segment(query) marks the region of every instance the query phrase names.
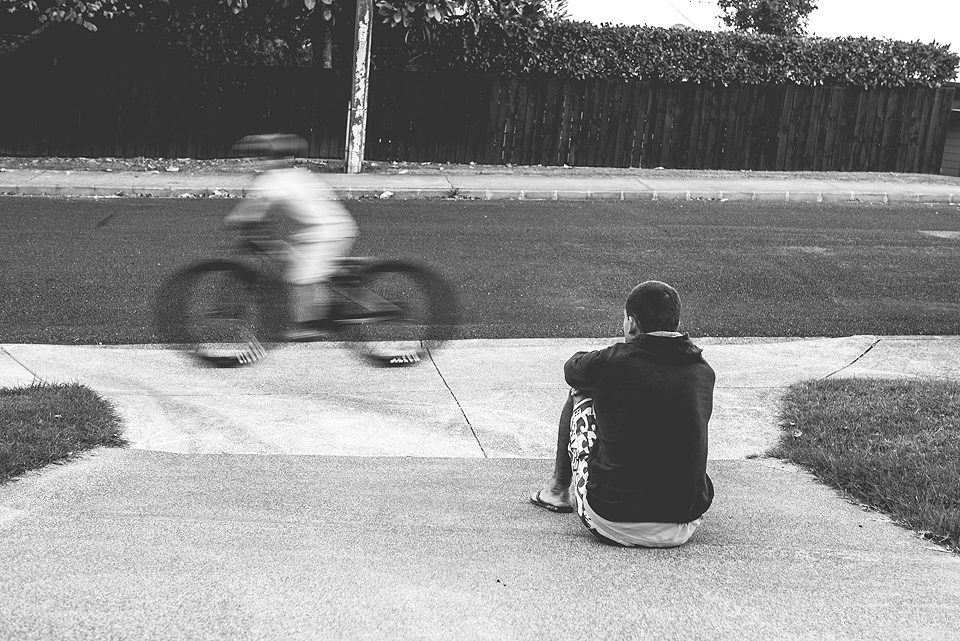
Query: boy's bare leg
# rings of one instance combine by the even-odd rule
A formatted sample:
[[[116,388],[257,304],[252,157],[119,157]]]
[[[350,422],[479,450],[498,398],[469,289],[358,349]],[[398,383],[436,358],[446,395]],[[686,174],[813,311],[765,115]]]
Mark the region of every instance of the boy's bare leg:
[[[572,505],[570,498],[570,487],[572,480],[572,471],[569,450],[570,429],[575,397],[571,392],[567,397],[561,413],[558,430],[557,446],[554,472],[546,486],[532,497],[558,507],[567,507]]]

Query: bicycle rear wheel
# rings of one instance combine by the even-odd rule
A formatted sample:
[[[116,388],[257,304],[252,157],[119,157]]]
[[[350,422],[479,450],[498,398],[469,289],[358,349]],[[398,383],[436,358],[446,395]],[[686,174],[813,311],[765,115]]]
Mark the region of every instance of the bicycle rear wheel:
[[[350,344],[361,357],[376,365],[392,367],[414,365],[429,357],[430,351],[437,349],[454,335],[459,321],[459,308],[455,293],[447,281],[435,272],[419,265],[398,261],[383,261],[371,265],[361,272],[359,285],[345,295],[352,300],[337,321]]]
[[[162,287],[157,299],[157,322],[162,341],[175,344],[202,364],[217,367],[235,367],[253,364],[263,357],[268,346],[271,304],[263,295],[256,272],[238,263],[226,262],[208,262],[189,267],[173,275]]]

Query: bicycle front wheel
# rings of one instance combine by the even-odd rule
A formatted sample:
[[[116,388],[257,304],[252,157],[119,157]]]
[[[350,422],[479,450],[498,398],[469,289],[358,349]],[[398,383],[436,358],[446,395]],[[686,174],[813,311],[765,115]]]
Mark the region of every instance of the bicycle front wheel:
[[[271,304],[263,297],[256,272],[246,266],[230,262],[208,262],[189,267],[173,275],[163,286],[157,300],[157,322],[162,341],[176,345],[202,364],[217,367],[234,367],[253,364],[263,357],[268,346]]]
[[[374,364],[382,366],[410,366],[428,358],[431,350],[437,349],[454,335],[459,319],[459,308],[455,293],[449,283],[437,273],[422,266],[400,261],[385,261],[372,264],[361,272],[359,285],[350,293],[352,311],[340,317],[338,321],[351,345],[362,357]]]

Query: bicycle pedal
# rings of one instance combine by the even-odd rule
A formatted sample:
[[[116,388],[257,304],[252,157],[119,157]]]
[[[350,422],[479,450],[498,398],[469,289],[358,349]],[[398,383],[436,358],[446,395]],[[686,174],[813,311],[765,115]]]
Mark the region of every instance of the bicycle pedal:
[[[256,363],[264,357],[266,353],[266,351],[262,344],[257,339],[253,339],[250,343],[248,351],[243,352],[237,355],[238,362],[243,365]]]
[[[394,366],[414,364],[421,362],[421,359],[418,354],[414,353],[404,354],[391,357],[387,362],[388,365]]]

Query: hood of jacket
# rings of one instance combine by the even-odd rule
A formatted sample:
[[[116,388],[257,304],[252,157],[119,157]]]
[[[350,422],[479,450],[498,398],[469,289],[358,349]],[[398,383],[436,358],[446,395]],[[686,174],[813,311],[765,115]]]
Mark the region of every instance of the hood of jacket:
[[[694,344],[687,333],[663,332],[656,332],[642,334],[632,339],[627,343],[638,348],[645,357],[655,362],[680,364],[703,361],[701,349]]]

